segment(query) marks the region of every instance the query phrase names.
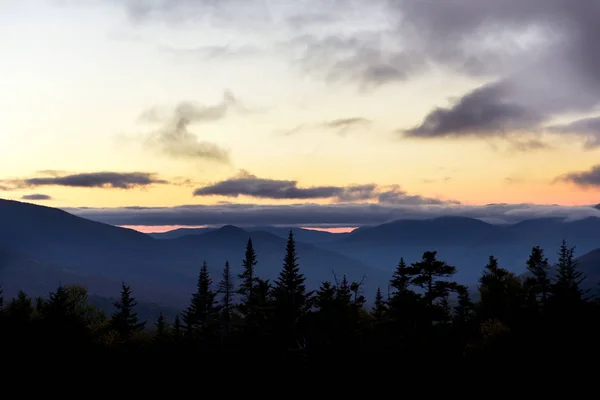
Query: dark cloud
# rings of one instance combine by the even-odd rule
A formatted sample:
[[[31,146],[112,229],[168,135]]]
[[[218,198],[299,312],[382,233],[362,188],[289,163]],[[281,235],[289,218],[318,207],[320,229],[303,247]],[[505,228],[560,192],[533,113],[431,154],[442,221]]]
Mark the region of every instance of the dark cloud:
[[[344,196],[346,190],[350,190],[351,194],[361,193],[361,190],[348,189],[335,186],[320,186],[305,188],[298,187],[298,182],[293,180],[279,180],[259,178],[243,170],[238,176],[194,190],[194,196],[224,196],[228,197],[249,196],[257,198],[280,199],[320,199]]]
[[[588,118],[577,120],[568,124],[550,126],[548,129],[550,132],[577,135],[585,139],[585,147],[590,149],[600,147],[600,117],[594,117],[592,118]]]
[[[29,195],[25,195],[20,198],[23,200],[41,200],[39,201],[46,200],[52,200],[52,197],[48,195],[42,194],[31,194]]]
[[[558,180],[570,182],[582,187],[600,187],[600,165],[595,165],[590,169],[586,171],[572,172],[564,175],[558,178]]]
[[[587,207],[566,207],[554,205],[512,204],[498,204],[482,206],[442,205],[403,205],[353,204],[320,205],[314,204],[289,205],[222,204],[213,206],[199,205],[186,205],[175,207],[157,207],[101,208],[70,208],[65,210],[79,216],[114,225],[146,225],[150,226],[177,225],[189,226],[234,224],[239,226],[260,225],[329,226],[357,226],[383,223],[399,219],[423,219],[444,216],[462,216],[481,219],[491,223],[512,223],[528,219],[546,217],[559,217],[571,219],[579,219],[592,216],[600,217],[600,211],[591,206]]]
[[[544,116],[540,115],[534,110],[530,109],[525,105],[514,102],[510,97],[510,91],[501,84],[491,84],[477,89],[461,98],[456,105],[450,108],[438,108],[429,113],[420,126],[404,131],[405,137],[423,137],[428,138],[458,136],[503,136],[508,133],[532,128],[544,120]]]
[[[238,176],[194,190],[194,196],[219,196],[232,197],[247,196],[265,199],[307,200],[312,199],[332,199],[338,202],[353,202],[377,199],[379,203],[394,204],[447,204],[447,201],[414,195],[409,195],[397,185],[379,187],[381,186],[373,184],[342,186],[318,186],[303,188],[298,186],[298,182],[294,180],[280,180],[260,178],[243,170]]]
[[[524,36],[536,31],[537,39],[545,43],[531,49],[530,55],[524,59],[514,58],[514,67],[498,72],[496,80],[466,94],[455,104],[445,108],[436,108],[425,117],[422,124],[405,132],[406,136],[427,138],[470,136],[486,137],[503,135],[509,132],[525,132],[540,131],[545,123],[555,117],[574,112],[589,112],[600,103],[600,49],[596,44],[600,39],[600,3],[596,0],[583,0],[574,2],[566,0],[495,1],[491,0],[454,2],[402,2],[400,7],[408,23],[419,27],[427,42],[451,52],[465,48],[474,43],[473,36],[483,38],[506,33]]]
[[[214,122],[224,119],[230,111],[236,107],[237,102],[234,96],[229,92],[225,92],[222,100],[215,105],[207,106],[191,102],[182,102],[168,112],[157,107],[146,110],[140,115],[139,120],[144,122],[161,123],[161,127],[146,137],[145,141],[148,146],[157,150],[166,155],[177,158],[205,159],[225,163],[229,163],[229,152],[214,143],[199,140],[197,136],[189,131],[189,126],[194,123]]]
[[[93,173],[81,173],[62,176],[40,177],[24,179],[15,179],[1,181],[5,184],[9,185],[12,190],[16,189],[46,186],[58,186],[88,188],[112,188],[129,189],[149,186],[155,184],[167,184],[167,180],[159,179],[154,173],[136,172],[129,173],[109,172],[95,172]]]

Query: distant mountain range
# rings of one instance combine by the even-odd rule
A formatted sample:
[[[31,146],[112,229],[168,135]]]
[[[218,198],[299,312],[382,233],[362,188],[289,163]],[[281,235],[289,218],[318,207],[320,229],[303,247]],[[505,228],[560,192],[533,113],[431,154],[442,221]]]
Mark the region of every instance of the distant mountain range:
[[[172,310],[184,306],[195,287],[199,267],[203,261],[207,261],[215,283],[219,280],[222,268],[226,260],[230,262],[234,273],[239,273],[247,239],[252,238],[258,257],[257,273],[264,278],[275,279],[281,268],[287,235],[291,229],[295,235],[301,270],[306,275],[309,288],[316,289],[323,280],[332,280],[334,272],[339,279],[345,274],[352,280],[364,280],[364,295],[372,297],[378,285],[385,291],[393,270],[402,256],[408,262],[418,261],[425,250],[438,250],[439,257],[459,268],[456,277],[459,282],[472,285],[476,282],[490,254],[498,257],[502,266],[518,274],[525,272],[525,263],[532,246],[541,245],[550,259],[554,261],[562,238],[576,246],[582,267],[590,278],[590,284],[600,283],[600,218],[590,218],[569,222],[553,218],[529,220],[512,225],[495,225],[465,217],[445,217],[428,220],[401,220],[377,226],[359,228],[350,233],[339,234],[299,228],[269,227],[241,228],[229,225],[218,228],[181,229],[159,234],[147,234],[84,219],[58,209],[14,201],[0,200],[0,279],[8,295],[21,288],[34,296],[47,294],[59,284],[82,283],[100,303],[110,304],[108,298],[117,297],[122,279],[131,284],[138,301]]]

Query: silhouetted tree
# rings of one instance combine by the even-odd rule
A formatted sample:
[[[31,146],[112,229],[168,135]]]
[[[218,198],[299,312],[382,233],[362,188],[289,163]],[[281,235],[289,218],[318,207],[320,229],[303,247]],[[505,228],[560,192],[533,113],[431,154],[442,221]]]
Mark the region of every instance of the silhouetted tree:
[[[128,339],[132,337],[134,333],[142,331],[145,327],[146,321],[139,321],[137,313],[135,310],[137,303],[135,299],[132,295],[131,288],[123,282],[122,285],[120,300],[113,303],[116,310],[115,310],[111,316],[110,325],[113,330],[117,332],[122,339]]]
[[[231,277],[230,272],[230,266],[228,261],[226,261],[221,280],[218,285],[218,293],[221,294],[221,298],[222,312],[221,312],[223,324],[226,332],[229,332],[230,328],[231,320],[231,313],[234,289],[234,283]]]
[[[7,315],[10,319],[18,324],[26,323],[31,320],[34,309],[32,304],[32,300],[23,290],[19,290],[17,296],[10,301],[7,306],[6,311]]]
[[[539,303],[543,307],[547,306],[547,301],[551,284],[549,274],[550,268],[548,260],[545,256],[543,250],[539,246],[535,246],[532,250],[528,260],[527,261],[527,270],[532,276],[526,279],[526,286],[528,290],[528,295],[533,303],[537,304]]]
[[[587,291],[581,288],[581,283],[586,279],[582,272],[577,269],[577,261],[574,256],[575,247],[568,247],[564,239],[561,244],[557,266],[557,275],[555,283],[551,286],[552,298],[552,302],[556,307],[566,308],[581,305],[584,301],[584,296]]]
[[[165,343],[168,341],[170,334],[170,328],[164,315],[161,311],[155,324],[155,332],[154,337],[157,342],[161,343]]]
[[[179,315],[175,315],[174,321],[172,329],[173,339],[175,343],[180,343],[183,335],[183,331],[182,326]]]
[[[293,336],[298,323],[306,311],[309,304],[309,294],[306,290],[304,275],[300,273],[293,234],[290,230],[286,247],[286,251],[283,263],[283,267],[273,288],[273,298],[277,324],[279,329],[283,330],[283,335]]]
[[[404,294],[404,292],[409,291],[411,281],[415,273],[414,268],[406,264],[403,258],[401,258],[398,265],[395,270],[393,274],[392,278],[390,282],[390,286],[394,289],[394,293]]]
[[[371,313],[373,316],[376,322],[380,322],[386,317],[387,311],[387,305],[383,297],[381,289],[378,286],[374,302]]]
[[[216,294],[211,290],[212,280],[209,274],[206,262],[203,262],[199,275],[197,286],[197,291],[192,296],[190,304],[183,315],[183,320],[186,331],[189,334],[198,328],[202,330],[207,330],[208,326],[215,322],[218,311],[216,304]]]
[[[445,290],[453,287],[452,282],[440,279],[453,276],[456,272],[456,268],[447,264],[447,263],[436,258],[437,251],[428,251],[423,254],[422,260],[413,264],[415,277],[411,280],[413,284],[425,290],[424,298],[430,307],[435,300],[445,296]]]
[[[497,258],[490,256],[488,264],[484,267],[484,272],[479,281],[479,287],[480,299],[478,305],[478,311],[480,318],[484,320],[495,319],[505,324],[510,324],[516,316],[523,300],[523,289],[520,279],[513,273],[503,268],[499,267]]]
[[[254,311],[254,288],[256,284],[255,267],[257,264],[257,258],[251,238],[249,238],[245,250],[245,256],[242,262],[243,270],[241,274],[239,274],[240,281],[240,285],[237,292],[241,297],[239,306],[238,307],[241,314],[248,319],[252,319],[252,314]]]

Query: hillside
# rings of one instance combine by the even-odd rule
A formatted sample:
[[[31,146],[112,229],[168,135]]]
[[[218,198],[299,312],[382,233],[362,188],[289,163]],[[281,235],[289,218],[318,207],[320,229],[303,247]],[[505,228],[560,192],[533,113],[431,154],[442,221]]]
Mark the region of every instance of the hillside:
[[[259,262],[257,270],[262,277],[276,279],[281,267],[285,248],[285,239],[267,232],[248,232],[239,228],[228,226],[199,235],[190,235],[175,239],[159,240],[138,232],[87,220],[56,209],[0,199],[0,219],[4,222],[0,237],[0,242],[7,253],[16,253],[26,255],[21,264],[27,265],[26,260],[37,260],[42,264],[59,266],[62,274],[79,277],[72,280],[81,281],[85,278],[92,287],[97,282],[116,282],[109,289],[99,284],[98,295],[113,296],[119,288],[117,283],[124,279],[131,284],[139,298],[177,306],[186,304],[195,286],[199,267],[205,259],[216,283],[219,279],[222,267],[226,260],[230,261],[233,273],[239,273],[246,243],[250,236],[254,240]],[[322,280],[332,280],[332,269],[340,276],[347,274],[350,279],[360,279],[366,275],[365,290],[372,291],[379,285],[384,284],[389,277],[358,261],[332,251],[298,241],[297,246],[301,268],[306,275],[309,288],[316,289]],[[47,280],[55,283],[62,275]],[[8,277],[6,285],[11,285]]]

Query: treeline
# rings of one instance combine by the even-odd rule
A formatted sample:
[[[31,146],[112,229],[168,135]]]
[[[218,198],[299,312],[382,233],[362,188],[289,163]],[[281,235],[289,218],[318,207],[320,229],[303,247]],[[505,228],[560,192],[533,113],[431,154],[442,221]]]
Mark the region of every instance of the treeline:
[[[372,306],[367,309],[361,282],[351,282],[344,276],[325,282],[315,292],[307,289],[299,265],[293,236],[290,231],[281,273],[275,281],[261,279],[256,272],[258,260],[250,238],[247,243],[242,274],[232,277],[229,262],[225,263],[221,277],[214,283],[205,262],[200,269],[196,290],[191,297],[188,307],[170,322],[161,314],[155,323],[141,322],[136,313],[136,302],[130,287],[123,283],[120,299],[114,303],[114,312],[109,316],[88,304],[86,289],[76,286],[60,286],[46,298],[32,299],[23,291],[5,304],[0,292],[0,342],[4,348],[23,354],[74,354],[85,358],[93,354],[104,357],[137,356],[176,358],[199,354],[206,360],[249,360],[249,356],[299,363],[339,363],[344,366],[359,359],[387,359],[400,355],[405,362],[412,360],[438,360],[473,361],[540,358],[551,353],[553,357],[587,357],[598,352],[600,304],[583,287],[585,278],[577,267],[574,250],[563,241],[556,266],[551,266],[542,248],[534,247],[527,262],[527,278],[521,278],[501,267],[497,259],[491,256],[479,281],[477,302],[472,300],[468,288],[451,280],[457,268],[437,258],[436,251],[425,252],[421,260],[408,264],[401,258],[387,288],[377,289]]]

